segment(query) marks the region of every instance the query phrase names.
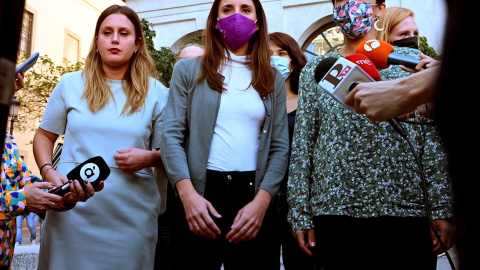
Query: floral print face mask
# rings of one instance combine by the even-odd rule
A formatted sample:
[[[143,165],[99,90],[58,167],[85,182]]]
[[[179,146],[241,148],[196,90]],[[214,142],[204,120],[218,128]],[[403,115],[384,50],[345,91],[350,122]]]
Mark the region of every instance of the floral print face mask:
[[[377,4],[372,4],[368,2],[360,2],[348,1],[348,2],[335,8],[333,14],[333,19],[337,25],[341,27],[343,33],[351,39],[356,39],[363,36],[370,30],[374,23],[372,7]]]

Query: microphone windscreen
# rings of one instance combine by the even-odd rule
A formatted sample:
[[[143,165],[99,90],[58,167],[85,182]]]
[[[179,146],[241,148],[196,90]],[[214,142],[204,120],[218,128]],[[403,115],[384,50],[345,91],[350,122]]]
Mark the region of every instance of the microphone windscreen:
[[[368,57],[364,55],[359,53],[355,53],[347,56],[345,58],[350,61],[357,65],[376,81],[380,81],[381,79],[380,75],[377,68],[375,66],[372,62]]]
[[[394,52],[394,47],[388,43],[380,40],[368,40],[360,43],[356,50],[356,52],[364,55],[368,57],[373,63],[377,69],[384,69],[389,67],[388,60],[390,53]]]
[[[314,77],[316,82],[319,83],[322,78],[323,78],[332,67],[333,65],[338,59],[337,57],[327,57],[320,61],[316,68],[314,72]]]

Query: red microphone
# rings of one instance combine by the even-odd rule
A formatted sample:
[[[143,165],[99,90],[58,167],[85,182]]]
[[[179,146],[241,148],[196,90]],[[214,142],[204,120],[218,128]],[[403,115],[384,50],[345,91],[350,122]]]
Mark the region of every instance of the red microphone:
[[[368,40],[360,43],[356,50],[356,52],[364,55],[368,57],[378,69],[383,69],[388,68],[391,64],[396,65],[403,65],[409,68],[415,68],[421,60],[411,57],[402,55],[394,52],[394,47],[388,43],[380,40]]]
[[[371,77],[376,81],[380,81],[381,79],[380,75],[377,68],[375,66],[370,59],[366,56],[360,53],[356,53],[346,56],[345,58],[350,61],[356,64],[357,65]]]

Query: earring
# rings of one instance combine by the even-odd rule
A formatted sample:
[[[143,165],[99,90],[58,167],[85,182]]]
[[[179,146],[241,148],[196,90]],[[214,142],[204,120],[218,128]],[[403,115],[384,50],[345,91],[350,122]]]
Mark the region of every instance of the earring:
[[[381,31],[385,30],[385,27],[381,28],[379,28],[377,24],[379,21],[379,17],[375,17],[374,27],[376,31]]]
[[[99,53],[98,47],[96,50],[96,53]]]
[[[134,53],[135,55],[137,52],[137,50],[135,50]]]

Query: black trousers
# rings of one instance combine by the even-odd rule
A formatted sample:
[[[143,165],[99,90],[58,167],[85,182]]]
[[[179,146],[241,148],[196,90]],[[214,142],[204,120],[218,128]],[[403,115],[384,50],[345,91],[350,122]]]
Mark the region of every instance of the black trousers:
[[[255,195],[255,172],[218,172],[208,170],[204,196],[223,217],[219,219],[213,218],[222,233],[214,239],[209,239],[197,236],[189,230],[181,200],[177,196],[176,201],[176,208],[174,214],[174,220],[175,224],[172,229],[173,269],[192,269],[219,270],[223,264],[225,270],[245,269],[250,270],[264,270],[273,269],[278,270],[280,266],[279,247],[275,243],[275,232],[272,228],[274,217],[272,209],[267,210],[262,226],[256,238],[235,244],[229,243],[225,236],[229,231],[237,212],[253,199]]]
[[[432,240],[430,236],[430,229],[426,218],[405,217],[396,217],[354,218],[345,216],[316,216],[313,220],[315,228],[316,247],[313,251],[316,266],[322,266],[324,270],[362,269],[395,270],[435,270],[437,258],[433,252]]]
[[[281,247],[282,251],[282,256],[284,268],[286,270],[314,270],[314,263],[313,258],[309,256],[302,250],[300,248],[292,232],[292,228],[287,219],[288,209],[288,205],[286,197],[286,194],[282,192],[276,197],[272,206],[277,210],[276,232],[278,239],[278,243]]]

